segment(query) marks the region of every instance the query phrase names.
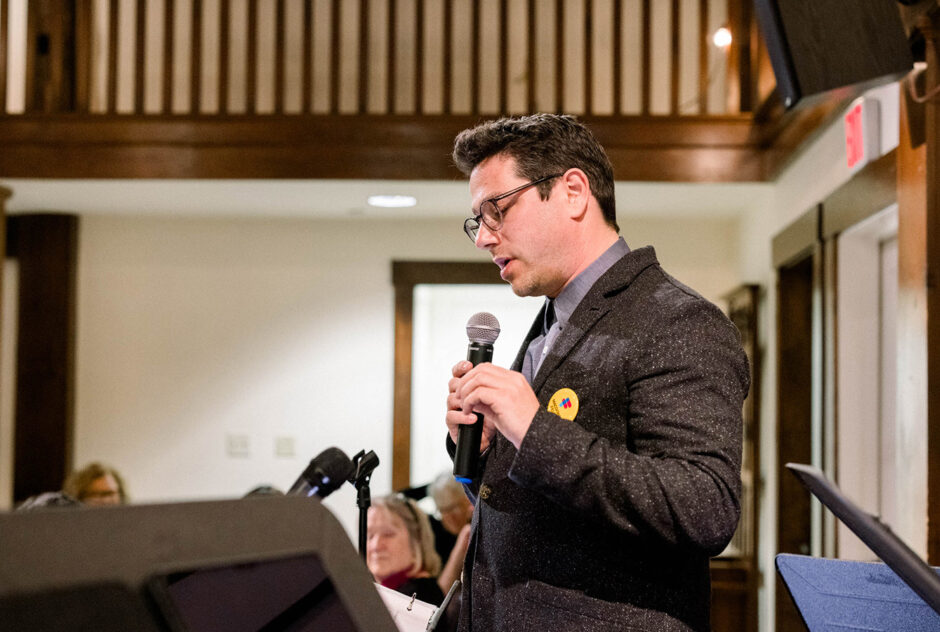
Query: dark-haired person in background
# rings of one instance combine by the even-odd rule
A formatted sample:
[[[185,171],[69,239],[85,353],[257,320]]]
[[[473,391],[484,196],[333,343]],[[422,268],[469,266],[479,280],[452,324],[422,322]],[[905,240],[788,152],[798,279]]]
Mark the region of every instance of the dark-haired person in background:
[[[466,565],[460,630],[707,630],[709,626],[709,557],[721,552],[733,535],[739,516],[742,404],[749,387],[748,364],[735,328],[719,309],[663,271],[651,246],[631,251],[619,234],[615,215],[613,170],[604,151],[587,128],[569,115],[537,115],[489,122],[463,132],[455,139],[454,162],[469,178],[473,213],[463,227],[476,246],[487,251],[516,295],[548,297],[510,370],[486,363],[473,367],[465,360],[454,367],[447,400],[448,447],[453,455],[459,425],[475,422],[475,411],[484,415],[480,478],[467,489],[476,507]]]

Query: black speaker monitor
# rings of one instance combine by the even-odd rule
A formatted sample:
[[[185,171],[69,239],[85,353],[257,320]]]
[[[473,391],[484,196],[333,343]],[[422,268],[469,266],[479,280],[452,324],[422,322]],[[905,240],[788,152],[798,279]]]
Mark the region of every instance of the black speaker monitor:
[[[785,107],[791,108],[837,89],[844,89],[847,96],[898,79],[913,68],[913,59],[896,0],[755,0],[755,8],[776,78],[778,92]]]
[[[137,630],[155,632],[235,632],[331,630],[337,632],[379,631],[394,632],[396,628],[366,568],[337,519],[316,500],[298,497],[259,497],[240,500],[101,508],[65,508],[0,514],[0,630],[29,630],[33,632]]]

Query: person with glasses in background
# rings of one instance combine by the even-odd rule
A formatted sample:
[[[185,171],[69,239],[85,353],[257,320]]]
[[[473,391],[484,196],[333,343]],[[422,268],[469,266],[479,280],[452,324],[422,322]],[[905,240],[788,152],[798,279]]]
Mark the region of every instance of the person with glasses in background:
[[[434,548],[434,538],[428,517],[414,501],[398,494],[372,499],[367,518],[366,563],[375,580],[383,586],[410,596],[415,594],[419,600],[439,607],[445,596],[436,580],[441,568],[441,560]]]
[[[123,480],[119,473],[112,467],[96,462],[92,462],[79,470],[72,472],[65,480],[62,491],[67,495],[86,505],[95,506],[123,505],[128,501]]]
[[[464,575],[460,630],[709,630],[709,558],[723,551],[735,531],[739,516],[742,404],[749,387],[749,368],[737,330],[721,310],[662,270],[652,246],[631,250],[619,233],[615,210],[613,170],[604,150],[584,124],[566,115],[539,114],[487,122],[457,135],[453,156],[457,167],[468,176],[473,209],[463,228],[476,247],[487,251],[516,295],[547,297],[510,369],[461,361],[452,370],[447,401],[448,449],[453,457],[458,428],[484,416],[479,475],[465,488],[475,507]]]

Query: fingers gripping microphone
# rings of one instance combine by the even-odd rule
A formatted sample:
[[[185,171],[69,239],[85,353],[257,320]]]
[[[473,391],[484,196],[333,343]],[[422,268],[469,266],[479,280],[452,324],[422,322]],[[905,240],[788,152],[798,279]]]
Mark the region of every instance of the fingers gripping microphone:
[[[287,495],[299,495],[307,497],[315,495],[321,499],[325,498],[331,493],[340,487],[353,473],[355,467],[347,455],[336,447],[329,447],[311,460],[308,466],[289,490]]]
[[[477,421],[470,425],[461,425],[458,430],[453,475],[458,482],[469,484],[476,478],[483,430],[484,416],[476,412]],[[495,316],[486,312],[475,313],[469,320],[466,329],[469,340],[467,360],[475,366],[492,360],[493,345],[500,332],[499,323]]]

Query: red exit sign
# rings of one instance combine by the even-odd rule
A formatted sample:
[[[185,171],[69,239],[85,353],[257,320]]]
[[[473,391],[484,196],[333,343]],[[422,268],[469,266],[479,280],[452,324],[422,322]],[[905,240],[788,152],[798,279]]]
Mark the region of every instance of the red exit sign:
[[[846,164],[851,171],[856,171],[875,158],[880,154],[880,126],[878,102],[873,99],[862,97],[853,102],[844,116],[846,159]]]

